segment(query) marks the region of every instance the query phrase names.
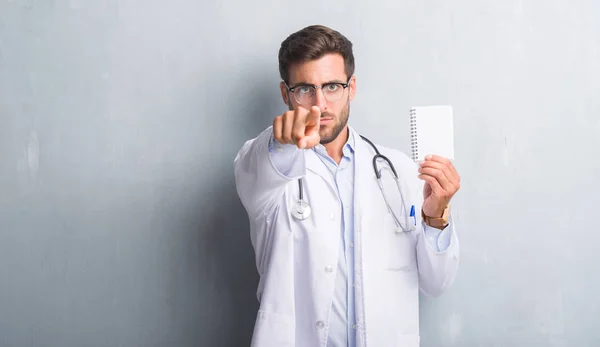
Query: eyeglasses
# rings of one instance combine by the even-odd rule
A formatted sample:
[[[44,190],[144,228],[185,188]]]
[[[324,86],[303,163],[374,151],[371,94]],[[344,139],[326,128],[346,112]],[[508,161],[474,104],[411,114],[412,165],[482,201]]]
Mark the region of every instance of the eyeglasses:
[[[285,80],[284,82],[289,92],[293,94],[295,99],[299,104],[306,105],[311,105],[315,103],[316,99],[316,90],[321,89],[325,98],[329,102],[334,102],[338,101],[343,97],[345,89],[349,86],[351,76],[346,83],[337,83],[339,82],[326,83],[320,86],[309,84],[301,84],[291,87],[290,87]]]

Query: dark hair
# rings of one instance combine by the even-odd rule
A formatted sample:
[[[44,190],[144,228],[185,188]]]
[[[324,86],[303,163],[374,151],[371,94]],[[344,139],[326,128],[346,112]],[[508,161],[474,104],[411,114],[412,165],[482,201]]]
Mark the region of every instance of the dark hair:
[[[279,52],[279,70],[281,78],[287,83],[289,80],[289,69],[291,65],[318,59],[327,54],[338,53],[343,57],[345,66],[345,71],[348,77],[354,74],[355,65],[351,42],[343,35],[337,31],[322,25],[313,25],[304,28],[288,36],[282,43]]]

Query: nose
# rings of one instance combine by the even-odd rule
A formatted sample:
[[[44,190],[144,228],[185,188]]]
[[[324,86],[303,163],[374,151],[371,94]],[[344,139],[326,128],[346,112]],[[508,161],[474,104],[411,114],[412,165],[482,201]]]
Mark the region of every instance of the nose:
[[[323,91],[321,88],[317,88],[317,90],[315,90],[315,105],[318,106],[321,111],[325,111],[327,109],[328,103],[326,99]]]

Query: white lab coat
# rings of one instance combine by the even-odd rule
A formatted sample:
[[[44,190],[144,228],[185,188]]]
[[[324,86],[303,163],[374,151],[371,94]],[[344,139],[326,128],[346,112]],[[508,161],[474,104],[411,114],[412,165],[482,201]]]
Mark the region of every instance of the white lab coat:
[[[248,141],[243,145],[234,161],[236,184],[239,196],[248,214],[250,222],[251,241],[255,251],[257,268],[260,278],[257,293],[260,304],[253,333],[252,346],[263,347],[301,347],[326,346],[329,316],[332,302],[341,234],[340,223],[342,215],[341,206],[331,174],[312,150],[306,149],[287,176],[279,172],[270,162],[268,146],[273,129],[268,128],[256,138]],[[459,245],[452,220],[448,227],[451,234],[451,244],[444,252],[437,252],[426,242],[420,216],[423,182],[419,179],[416,164],[403,153],[377,145],[381,153],[389,158],[394,164],[400,178],[405,178],[410,191],[408,199],[416,206],[418,230],[408,233],[398,232],[391,215],[388,211],[375,177],[372,164],[374,150],[351,128],[355,137],[355,251],[357,339],[358,346],[379,347],[419,347],[419,290],[430,296],[439,296],[453,281],[458,267]],[[312,215],[306,220],[298,221],[289,214],[298,199],[298,182],[299,177],[304,177],[304,198],[312,207]]]

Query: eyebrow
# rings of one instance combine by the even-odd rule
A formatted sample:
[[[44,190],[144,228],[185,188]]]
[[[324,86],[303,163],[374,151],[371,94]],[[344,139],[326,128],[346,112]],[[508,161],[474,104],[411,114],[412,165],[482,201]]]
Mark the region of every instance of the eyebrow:
[[[302,81],[303,82],[299,82],[290,86],[290,88],[293,88],[298,86],[307,85],[314,86],[315,84]],[[324,83],[321,85],[324,85],[336,83],[345,84],[346,82],[339,80],[335,79],[337,80],[331,80]]]

